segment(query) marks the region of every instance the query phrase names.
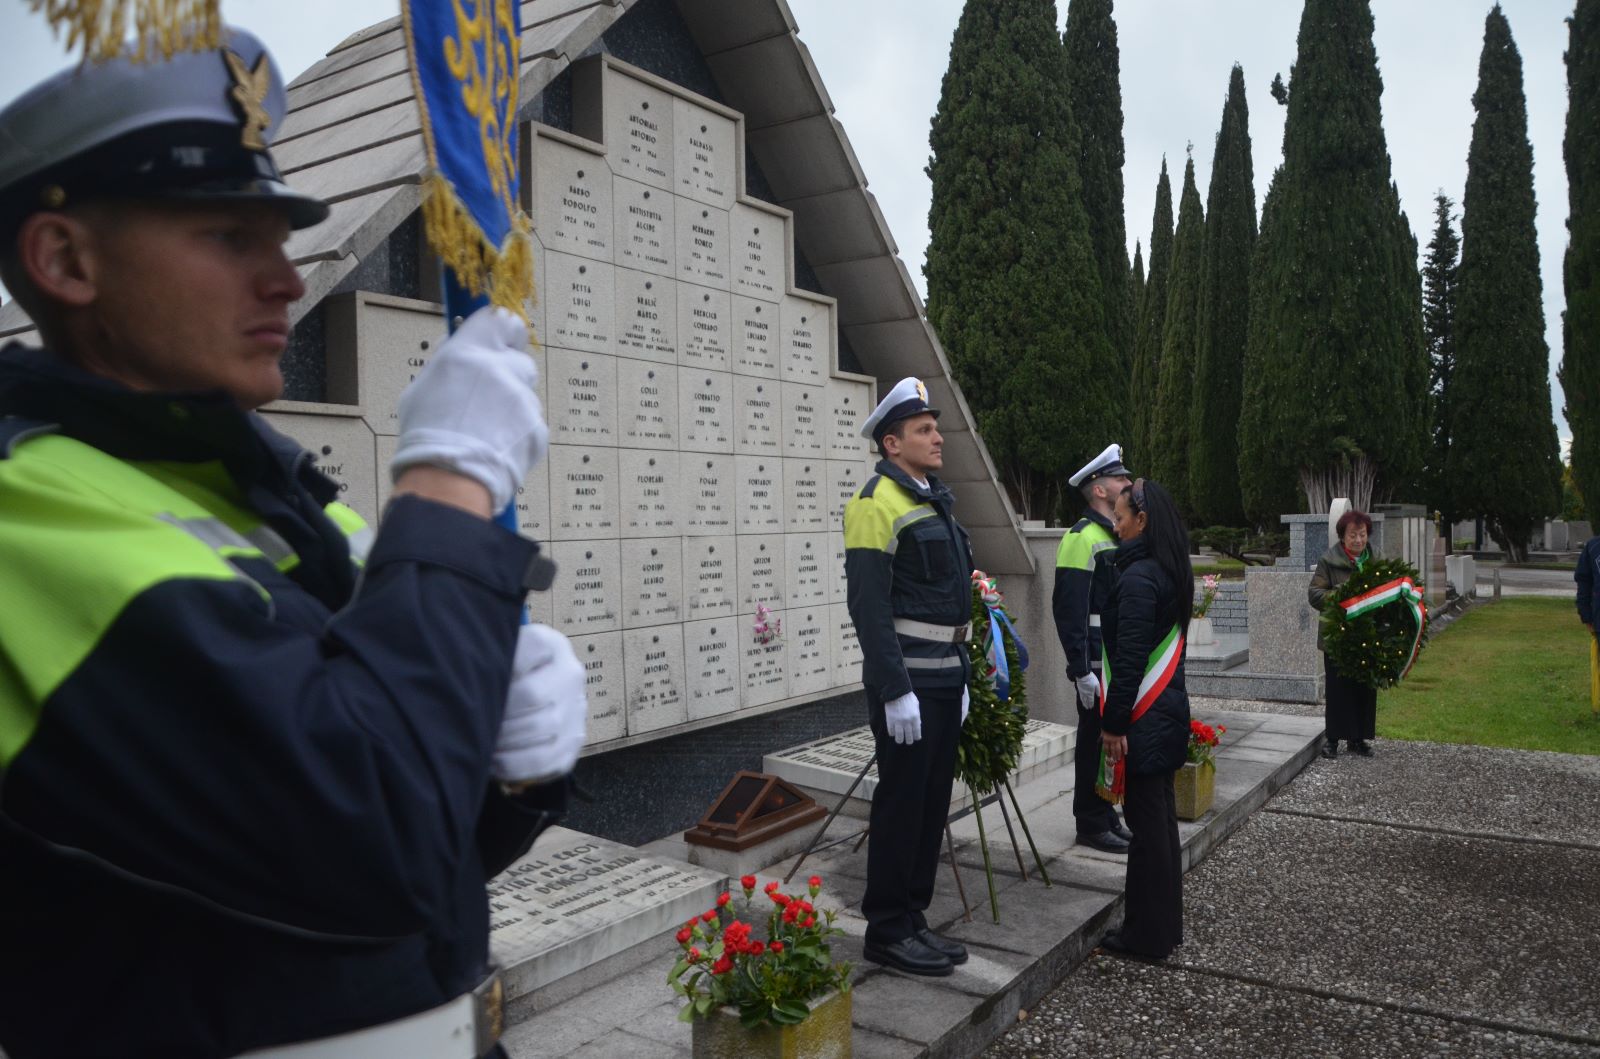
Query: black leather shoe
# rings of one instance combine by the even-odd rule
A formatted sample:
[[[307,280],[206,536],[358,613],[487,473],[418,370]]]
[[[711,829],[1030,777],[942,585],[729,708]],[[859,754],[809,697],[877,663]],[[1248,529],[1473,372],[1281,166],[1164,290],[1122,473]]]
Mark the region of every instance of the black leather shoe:
[[[1338,756],[1338,746],[1336,741],[1328,740],[1324,745],[1321,751],[1321,756],[1328,759],[1336,759]]]
[[[1100,942],[1100,947],[1110,952],[1120,955],[1142,960],[1158,962],[1166,958],[1160,957],[1139,951],[1128,946],[1119,931],[1112,931],[1103,936]]]
[[[1124,838],[1115,831],[1109,830],[1093,835],[1078,834],[1077,843],[1108,853],[1126,855],[1129,850],[1129,840]]]
[[[1374,756],[1374,751],[1370,744],[1364,740],[1358,740],[1351,743],[1350,749],[1355,753],[1361,756],[1370,758]]]
[[[952,964],[957,965],[965,963],[968,959],[968,953],[964,946],[957,942],[937,935],[930,929],[923,927],[915,932],[915,938],[931,949],[945,956]]]
[[[940,977],[951,975],[954,969],[952,962],[946,955],[931,948],[914,936],[882,945],[866,942],[863,955],[867,960],[913,975]]]
[[[1133,836],[1132,832],[1128,830],[1123,821],[1119,820],[1111,827],[1110,831],[1127,842],[1131,843]]]

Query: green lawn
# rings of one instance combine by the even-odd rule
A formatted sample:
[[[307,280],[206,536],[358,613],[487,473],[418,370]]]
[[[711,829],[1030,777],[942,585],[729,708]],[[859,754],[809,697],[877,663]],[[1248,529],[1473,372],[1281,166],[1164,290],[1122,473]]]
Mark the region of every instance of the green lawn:
[[[1221,556],[1207,558],[1207,560],[1193,565],[1193,571],[1196,578],[1209,574],[1216,574],[1226,579],[1243,578],[1245,574],[1245,564],[1238,560]]]
[[[1377,732],[1381,737],[1600,755],[1600,722],[1589,706],[1588,638],[1569,599],[1523,597],[1505,599],[1469,612],[1434,638],[1402,685],[1379,693]]]

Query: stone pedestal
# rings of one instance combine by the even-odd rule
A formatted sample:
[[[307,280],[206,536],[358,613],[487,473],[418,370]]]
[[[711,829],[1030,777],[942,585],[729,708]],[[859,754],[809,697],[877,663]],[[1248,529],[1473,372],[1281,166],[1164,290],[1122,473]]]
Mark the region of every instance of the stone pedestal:
[[[1247,595],[1249,639],[1249,667],[1252,672],[1302,678],[1311,682],[1320,694],[1322,677],[1322,661],[1316,645],[1318,614],[1308,605],[1307,592],[1310,576],[1304,569],[1276,567],[1251,567],[1247,572]]]

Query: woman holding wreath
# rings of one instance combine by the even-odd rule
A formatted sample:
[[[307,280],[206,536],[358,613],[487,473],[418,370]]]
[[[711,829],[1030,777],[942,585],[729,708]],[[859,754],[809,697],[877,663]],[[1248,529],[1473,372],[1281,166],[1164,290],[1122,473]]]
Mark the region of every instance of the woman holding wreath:
[[[1327,653],[1323,630],[1319,624],[1318,648],[1324,652],[1326,694],[1324,758],[1337,758],[1339,740],[1345,739],[1354,753],[1369,757],[1374,753],[1368,740],[1375,738],[1376,689],[1342,674]],[[1368,541],[1373,521],[1366,513],[1352,509],[1340,516],[1335,528],[1338,539],[1318,561],[1307,591],[1309,605],[1320,612],[1328,593],[1340,586],[1378,556]]]
[[[1121,929],[1102,938],[1103,948],[1157,960],[1166,959],[1182,941],[1182,868],[1173,780],[1188,754],[1190,711],[1184,680],[1184,644],[1192,607],[1193,580],[1188,533],[1168,492],[1153,480],[1137,479],[1117,496],[1112,518],[1119,543],[1113,557],[1121,577],[1102,614],[1104,645],[1109,665],[1102,701],[1102,745],[1109,763],[1125,758],[1124,819],[1132,833],[1125,887],[1125,914]]]

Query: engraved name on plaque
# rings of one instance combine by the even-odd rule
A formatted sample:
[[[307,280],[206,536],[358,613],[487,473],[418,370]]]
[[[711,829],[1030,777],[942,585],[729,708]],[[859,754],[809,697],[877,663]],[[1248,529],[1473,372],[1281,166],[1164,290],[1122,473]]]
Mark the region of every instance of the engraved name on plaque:
[[[784,634],[787,644],[788,696],[796,696],[823,691],[833,686],[832,639],[829,608],[823,605],[814,607],[792,608],[785,613]]]
[[[785,534],[786,556],[785,605],[791,608],[826,605],[828,601],[828,588],[825,570],[832,560],[827,533]]]
[[[678,410],[678,369],[670,365],[621,358],[618,362],[618,429],[621,445],[655,449],[676,449]]]
[[[679,370],[679,426],[680,448],[687,450],[731,453],[733,448],[732,435],[732,376],[726,372],[710,371],[693,367],[686,367]]]
[[[829,304],[787,294],[782,303],[782,333],[780,349],[782,377],[785,381],[822,385],[829,376],[831,353],[831,308]]]
[[[519,487],[515,501],[518,532],[538,540],[548,539],[550,524],[549,462],[542,459],[529,473],[523,484]]]
[[[614,283],[612,265],[550,251],[547,255],[544,292],[547,309],[547,345],[568,349],[595,352],[609,352],[612,347],[612,333],[614,326]]]
[[[844,603],[836,603],[828,606],[829,621],[833,631],[832,642],[833,686],[840,687],[861,684],[862,653],[853,622]]]
[[[617,536],[618,529],[618,449],[551,445],[550,452],[553,540],[576,540]]]
[[[619,479],[621,487],[622,536],[639,537],[673,535],[679,533],[680,483],[680,454],[674,451],[650,450],[622,450],[619,454]],[[697,458],[691,454],[688,458],[691,462]]]
[[[777,379],[779,375],[777,355],[779,313],[778,306],[736,294],[732,296],[733,330],[732,355],[733,370],[741,374]]]
[[[552,347],[547,351],[549,400],[547,407],[551,442],[563,444],[604,445],[615,443],[617,414],[617,363],[614,357],[598,353],[577,352]]]
[[[824,531],[828,528],[824,498],[826,461],[811,459],[785,459],[784,464],[785,492],[785,510],[784,527],[786,531],[807,533]]]
[[[735,453],[776,456],[781,452],[780,433],[784,411],[780,403],[780,384],[774,380],[737,375],[732,379],[735,408]]]
[[[860,429],[873,407],[869,384],[831,377],[825,385],[823,415],[827,457],[831,459],[858,460],[869,454],[870,441],[862,437]]]
[[[683,679],[683,649],[682,626],[673,624],[625,631],[623,635],[629,734],[639,734],[686,722],[688,718]]]
[[[824,389],[820,387],[784,382],[782,386],[784,421],[784,456],[822,458],[825,449],[821,419]]]
[[[830,604],[847,602],[848,586],[845,571],[846,550],[842,531],[831,531],[827,534],[831,560],[824,570],[828,591],[828,600]]]
[[[786,286],[783,251],[786,226],[782,217],[740,202],[733,207],[730,221],[731,265],[734,292],[774,304],[780,300]]]
[[[618,265],[671,277],[676,269],[676,232],[675,205],[671,195],[659,189],[618,177],[615,181],[614,202],[616,261]]]
[[[737,570],[735,536],[683,537],[685,604],[685,616],[691,619],[731,616],[736,612],[736,584]]]
[[[785,547],[783,534],[753,534],[737,536],[739,609],[740,614],[754,614],[758,603],[774,611],[783,609]]]
[[[743,692],[742,705],[746,708],[767,704],[787,697],[787,680],[785,658],[787,647],[787,627],[775,641],[765,644],[757,643],[747,634],[743,642],[740,665]],[[781,619],[781,615],[774,613],[771,620]]]
[[[735,195],[735,123],[731,118],[684,99],[673,97],[673,130],[676,146],[674,161],[676,188],[679,195],[726,210],[733,204]]]
[[[262,415],[274,428],[296,440],[310,453],[317,469],[335,482],[339,490],[338,500],[358,513],[371,525],[376,525],[378,513],[376,446],[374,434],[366,423],[353,416],[308,415],[267,412]]]
[[[550,545],[551,556],[557,566],[557,577],[551,591],[556,626],[571,635],[612,631],[621,628],[622,572],[619,543],[615,541],[557,541]]]
[[[623,613],[623,622],[625,629],[683,621],[683,579],[681,542],[678,537],[624,540],[621,548],[625,605]]]
[[[607,66],[604,72],[604,138],[607,148],[607,158],[614,172],[670,192],[673,188],[675,142],[673,124],[673,97],[664,91]]]
[[[731,304],[729,293],[681,282],[678,286],[679,363],[687,367],[711,368],[725,371],[729,365]]]
[[[544,246],[560,252],[610,261],[613,216],[611,175],[604,158],[546,136],[535,136],[531,143],[534,160],[535,230]]]
[[[738,485],[735,507],[737,529],[739,533],[755,533],[775,532],[783,530],[784,501],[783,460],[777,457],[748,456],[736,455],[735,462]]]
[[[573,648],[586,673],[585,686],[588,710],[587,744],[591,745],[622,737],[626,732],[626,714],[624,700],[624,680],[622,660],[622,635],[618,632],[572,637]]]
[[[826,516],[829,527],[842,527],[843,512],[845,506],[873,472],[866,462],[827,460],[828,487],[826,494],[828,505]]]
[[[734,532],[734,506],[735,472],[733,456],[683,453],[679,464],[683,469],[683,483],[685,490],[685,533],[692,536],[728,534]]]
[[[727,291],[729,285],[728,246],[728,216],[727,211],[688,201],[678,201],[676,208],[676,252],[679,279]]]
[[[688,718],[692,720],[733,712],[738,708],[740,692],[738,642],[743,623],[732,616],[684,623],[683,629],[688,693]]]
[[[616,272],[616,348],[618,353],[637,358],[675,364],[677,359],[677,304],[676,281],[654,274],[620,267]]]

